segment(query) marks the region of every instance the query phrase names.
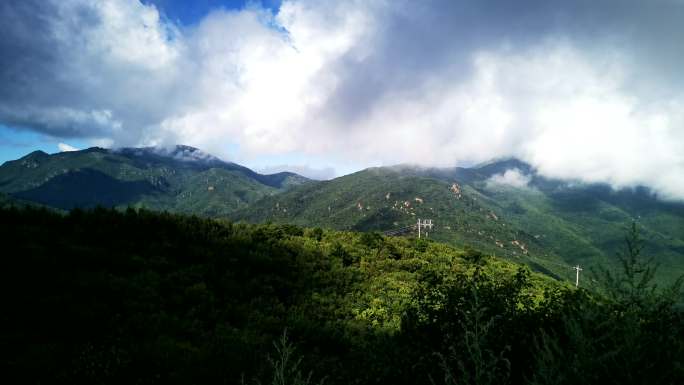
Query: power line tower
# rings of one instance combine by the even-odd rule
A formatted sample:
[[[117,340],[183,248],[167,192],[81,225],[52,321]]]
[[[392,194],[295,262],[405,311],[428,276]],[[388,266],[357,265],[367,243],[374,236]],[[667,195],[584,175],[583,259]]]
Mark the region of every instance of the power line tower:
[[[421,238],[421,228],[432,229],[433,225],[432,221],[431,219],[427,219],[421,220],[419,217],[417,224],[418,234],[418,238]],[[428,235],[427,231],[426,230],[425,234],[426,238]]]
[[[579,283],[579,277],[580,271],[584,270],[578,265],[572,268],[576,270],[576,287],[578,287]]]

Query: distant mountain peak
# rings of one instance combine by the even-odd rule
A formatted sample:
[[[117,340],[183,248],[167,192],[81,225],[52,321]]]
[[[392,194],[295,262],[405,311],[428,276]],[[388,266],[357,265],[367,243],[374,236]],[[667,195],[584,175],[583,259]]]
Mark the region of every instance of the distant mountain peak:
[[[497,174],[501,174],[509,170],[517,169],[523,174],[536,174],[536,170],[532,165],[514,157],[510,157],[504,158],[497,159],[484,163],[472,167],[472,170],[476,170],[478,173],[490,176]]]
[[[21,158],[19,159],[38,158],[36,157],[41,158],[49,156],[50,155],[41,150],[37,150],[28,154]]]
[[[171,148],[156,148],[158,152],[163,153],[168,150],[168,154],[172,156],[176,159],[184,161],[201,161],[220,162],[224,161],[220,159],[197,148],[185,145],[176,145]]]
[[[49,154],[45,152],[40,150],[36,150],[16,160],[11,160],[2,164],[9,164],[16,163],[20,164],[24,167],[33,168],[38,167],[45,159],[49,158]]]
[[[184,145],[174,145],[172,146],[154,146],[134,148],[121,148],[113,151],[116,152],[136,156],[141,156],[154,155],[185,162],[216,163],[232,164],[232,162],[227,162],[217,157],[192,146]]]
[[[532,166],[528,163],[518,158],[514,157],[502,157],[496,158],[472,166],[472,168],[481,168],[494,165],[502,165],[514,167],[519,168],[531,168]]]

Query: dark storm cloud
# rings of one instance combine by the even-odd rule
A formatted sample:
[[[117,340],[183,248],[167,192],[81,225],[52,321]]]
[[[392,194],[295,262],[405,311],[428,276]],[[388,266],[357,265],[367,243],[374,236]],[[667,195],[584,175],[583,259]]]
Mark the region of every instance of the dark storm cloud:
[[[445,71],[451,76],[443,81],[458,82],[472,75],[471,59],[474,52],[506,46],[513,50],[522,50],[549,39],[565,39],[590,53],[618,50],[635,63],[636,70],[629,86],[647,96],[656,98],[671,94],[674,86],[679,87],[683,85],[684,76],[679,69],[684,63],[684,50],[680,42],[684,35],[684,3],[677,1],[605,0],[601,1],[533,0],[509,1],[399,1],[393,2],[382,18],[383,24],[377,27],[381,31],[366,44],[373,46],[373,53],[357,60],[358,52],[352,51],[339,58],[334,70],[343,79],[327,107],[343,121],[365,115],[384,94],[410,93],[419,89],[426,80]]]
[[[159,76],[150,72],[147,63],[136,62],[137,58],[118,57],[111,53],[122,47],[115,34],[119,31],[111,28],[112,17],[106,19],[106,3],[74,1],[57,2],[37,0],[3,2],[0,6],[0,80],[4,86],[0,89],[0,122],[7,125],[34,130],[56,136],[71,137],[107,137],[115,135],[123,139],[129,134],[133,136],[139,135],[140,125],[152,124],[167,113],[160,111],[160,92],[169,90]],[[130,131],[123,136],[116,131],[122,128],[122,120],[137,124],[125,128]],[[116,26],[122,30],[129,26],[124,23]],[[123,20],[113,20],[119,24]]]
[[[52,114],[41,114],[44,108],[54,108],[58,106],[83,105],[84,99],[80,90],[84,85],[82,81],[75,83],[66,78],[72,58],[66,57],[53,28],[53,22],[58,13],[57,7],[49,2],[28,0],[3,2],[0,6],[0,77],[3,85],[0,89],[0,117],[3,124],[29,128],[55,135],[80,135],[86,133],[74,128],[60,125],[61,115],[69,111],[56,111]],[[73,29],[67,32],[76,36],[83,25],[98,23],[93,15],[84,11],[73,14]],[[91,128],[82,127],[87,130]]]

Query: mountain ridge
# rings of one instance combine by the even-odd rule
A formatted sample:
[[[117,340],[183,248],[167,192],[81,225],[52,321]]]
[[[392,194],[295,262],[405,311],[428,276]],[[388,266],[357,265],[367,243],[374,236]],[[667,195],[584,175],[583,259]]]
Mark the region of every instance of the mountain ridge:
[[[5,162],[0,168],[0,191],[13,197],[63,209],[101,205],[119,207],[130,206],[214,216],[223,215],[264,195],[278,192],[303,183],[310,183],[309,179],[294,173],[259,174],[246,167],[230,162],[226,162],[190,146],[175,146],[171,148],[122,148],[113,150],[95,147],[77,151],[48,154],[41,151],[35,151],[17,160]]]
[[[436,226],[430,237],[452,244],[467,244],[489,253],[524,262],[555,276],[575,277],[569,267],[579,264],[593,269],[616,264],[615,253],[620,251],[626,226],[636,220],[643,229],[648,253],[653,253],[658,261],[671,270],[661,269],[660,276],[668,282],[684,272],[684,204],[659,200],[646,188],[615,190],[607,185],[577,183],[545,178],[537,173],[533,167],[517,159],[508,159],[469,169],[456,167],[443,169],[404,165],[368,169],[314,185],[298,187],[283,193],[266,197],[251,205],[230,214],[230,219],[261,222],[291,223],[306,226],[318,226],[344,230],[383,231],[415,224],[418,218],[431,218]],[[497,182],[496,177],[505,175],[511,169],[527,178],[523,186]]]
[[[133,207],[225,218],[236,221],[284,223],[341,230],[386,231],[415,224],[418,218],[433,219],[436,227],[429,233],[431,238],[454,245],[470,245],[485,252],[528,264],[552,276],[569,278],[573,273],[566,267],[580,264],[588,268],[614,264],[627,224],[636,220],[643,229],[648,252],[653,253],[661,264],[672,267],[672,271],[660,271],[665,280],[671,280],[684,270],[684,204],[659,200],[646,188],[615,190],[608,185],[571,182],[543,177],[530,165],[513,157],[468,168],[462,167],[437,168],[408,165],[369,168],[326,181],[313,181],[293,173],[286,172],[264,175],[238,164],[224,161],[193,147],[179,145],[171,147],[126,148],[111,150],[95,147],[80,151],[52,154],[36,151],[0,166],[0,193],[6,194],[4,202],[30,202],[66,210],[76,207],[112,206],[120,208]]]

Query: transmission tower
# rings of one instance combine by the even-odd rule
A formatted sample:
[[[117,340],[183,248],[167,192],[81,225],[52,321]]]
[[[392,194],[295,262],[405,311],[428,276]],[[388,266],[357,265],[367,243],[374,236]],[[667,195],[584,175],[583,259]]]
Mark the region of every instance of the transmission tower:
[[[421,228],[432,229],[433,225],[432,220],[430,219],[425,219],[421,220],[419,217],[417,224],[418,234],[418,238],[421,238]],[[426,230],[425,235],[427,238],[428,234]]]
[[[580,271],[584,270],[578,265],[572,268],[576,270],[576,287],[578,287],[579,283],[579,277]]]

